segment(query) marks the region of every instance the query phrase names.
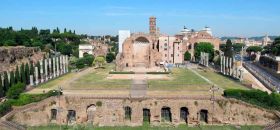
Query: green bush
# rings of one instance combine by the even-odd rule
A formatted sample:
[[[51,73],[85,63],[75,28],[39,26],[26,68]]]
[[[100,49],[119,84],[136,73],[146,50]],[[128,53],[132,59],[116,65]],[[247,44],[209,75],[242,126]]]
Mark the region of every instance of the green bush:
[[[23,83],[18,83],[12,86],[11,87],[7,92],[6,94],[7,98],[12,99],[17,99],[19,97],[20,93],[22,93],[25,89],[25,84]]]
[[[47,92],[49,93],[41,94],[21,94],[18,99],[14,100],[11,100],[12,105],[17,106],[21,106],[35,102],[38,102],[47,98],[49,98],[49,97],[58,95],[58,91],[50,90],[52,91]]]
[[[0,117],[4,116],[5,114],[12,110],[12,106],[10,101],[6,101],[1,104],[0,105]]]
[[[170,72],[146,72],[146,74],[170,74]]]
[[[129,72],[109,72],[109,74],[134,74],[136,73],[131,71]]]
[[[83,59],[78,59],[75,64],[77,65],[75,66],[79,69],[81,69],[85,67],[84,59],[82,58]]]
[[[115,58],[115,55],[111,52],[106,55],[106,59],[107,63],[111,63]]]
[[[280,94],[275,93],[269,94],[260,90],[243,90],[233,89],[229,89],[224,91],[224,95],[225,97],[234,98],[250,103],[256,105],[266,108],[270,109],[279,110],[280,110]]]

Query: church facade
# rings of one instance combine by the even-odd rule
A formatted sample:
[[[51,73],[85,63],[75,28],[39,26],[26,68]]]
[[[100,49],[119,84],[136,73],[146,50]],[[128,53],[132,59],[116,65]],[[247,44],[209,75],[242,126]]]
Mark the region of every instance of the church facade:
[[[119,71],[128,70],[124,68],[142,67],[149,68],[156,67],[165,64],[184,64],[184,55],[186,51],[190,52],[194,61],[194,44],[201,42],[208,42],[214,45],[215,50],[219,50],[220,40],[212,36],[211,28],[207,27],[200,31],[189,30],[185,27],[181,32],[174,36],[165,35],[160,33],[156,25],[156,17],[150,17],[149,22],[149,33],[133,33],[123,41],[121,48],[122,52],[117,55],[116,62],[117,65],[116,70]],[[122,37],[120,33],[119,37]]]

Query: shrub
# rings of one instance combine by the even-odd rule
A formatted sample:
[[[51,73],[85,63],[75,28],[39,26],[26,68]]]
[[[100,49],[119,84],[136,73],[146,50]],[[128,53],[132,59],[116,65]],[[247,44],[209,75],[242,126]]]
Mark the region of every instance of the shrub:
[[[100,107],[102,106],[102,102],[101,101],[97,101],[96,104],[99,108]]]
[[[109,52],[106,56],[106,59],[107,63],[111,63],[115,58],[115,55],[114,54],[110,52],[110,54]]]
[[[243,90],[233,89],[229,89],[224,91],[224,95],[225,97],[234,98],[250,103],[256,105],[266,108],[278,110],[280,110],[280,94],[275,93],[269,94],[260,90]]]
[[[17,99],[19,97],[20,93],[22,93],[25,89],[25,84],[21,83],[18,83],[14,85],[8,90],[6,96],[7,94],[7,98],[12,99]]]
[[[78,59],[76,63],[75,63],[77,68],[80,69],[84,68],[85,66],[84,59],[82,58],[80,59]]]
[[[184,60],[186,61],[190,61],[191,59],[191,55],[187,50],[184,55]]]
[[[170,72],[146,72],[146,74],[170,74]]]
[[[129,72],[109,72],[109,74],[134,74],[136,73],[131,71]]]
[[[11,111],[12,107],[11,102],[10,101],[6,101],[1,104],[0,105],[0,117],[4,116],[4,115],[10,111]]]

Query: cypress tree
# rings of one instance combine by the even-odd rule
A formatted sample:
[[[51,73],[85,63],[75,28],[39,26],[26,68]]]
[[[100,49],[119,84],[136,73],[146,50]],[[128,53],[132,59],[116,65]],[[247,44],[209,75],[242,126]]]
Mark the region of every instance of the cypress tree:
[[[11,71],[10,74],[10,86],[14,85],[15,83],[15,78],[14,71]]]
[[[2,83],[2,77],[0,73],[0,97],[3,97],[4,95],[4,91]]]
[[[29,64],[27,62],[25,65],[25,73],[26,79],[26,83],[29,84],[30,78]]]
[[[4,75],[4,87],[3,88],[4,92],[8,92],[7,91],[9,88],[9,81],[7,72],[5,70]]]
[[[19,69],[17,65],[15,75],[15,83],[17,83],[21,81],[20,74],[19,73]]]
[[[26,84],[26,78],[24,70],[24,64],[22,63],[20,68],[21,82],[25,84]]]

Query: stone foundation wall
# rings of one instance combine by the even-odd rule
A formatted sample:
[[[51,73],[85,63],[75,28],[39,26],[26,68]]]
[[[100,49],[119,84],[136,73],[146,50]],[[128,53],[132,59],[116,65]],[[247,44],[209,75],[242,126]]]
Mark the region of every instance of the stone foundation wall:
[[[67,119],[68,110],[74,110],[76,113],[76,119],[73,123],[84,124],[93,123],[93,125],[106,126],[138,126],[143,124],[143,109],[145,108],[150,110],[150,124],[153,125],[168,124],[173,125],[186,124],[185,121],[180,119],[180,108],[184,107],[188,108],[189,116],[188,114],[187,123],[190,125],[201,124],[200,117],[200,110],[208,110],[208,123],[221,124],[244,125],[264,125],[275,122],[277,118],[274,113],[236,100],[230,100],[226,99],[215,101],[213,113],[213,106],[212,101],[208,100],[171,99],[127,99],[123,98],[117,99],[105,99],[89,98],[62,96],[60,99],[56,98],[40,107],[19,112],[12,116],[11,120],[21,124],[34,126],[39,125],[46,125],[50,123],[65,124],[69,123]],[[172,118],[172,122],[164,122],[161,118],[161,109],[164,107],[170,107]],[[125,112],[124,108],[127,106],[131,108],[131,120],[125,119]],[[62,109],[57,112],[56,120],[51,120],[51,109],[58,109],[60,105]]]
[[[36,62],[43,58],[44,55],[45,54],[40,51],[40,48],[34,47],[28,47],[19,46],[15,47],[0,47],[0,73],[4,71],[10,71],[15,70],[16,66],[16,65],[20,65],[22,63],[29,63],[30,61],[35,62]]]

